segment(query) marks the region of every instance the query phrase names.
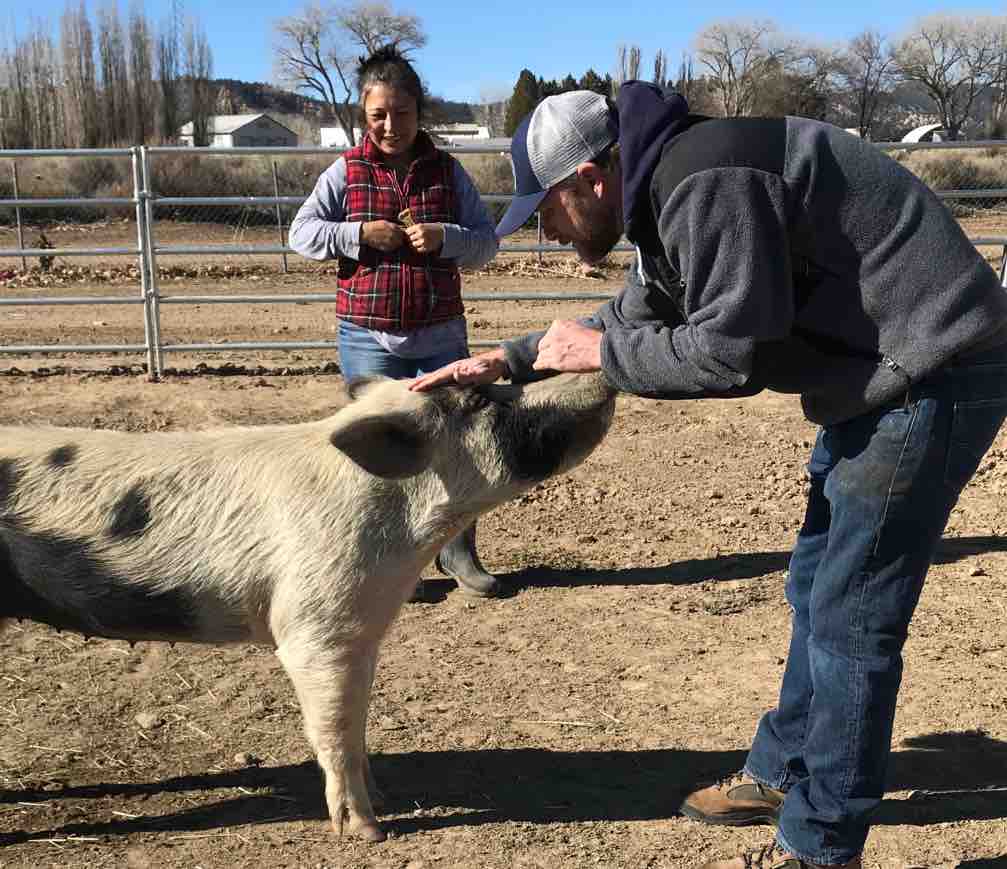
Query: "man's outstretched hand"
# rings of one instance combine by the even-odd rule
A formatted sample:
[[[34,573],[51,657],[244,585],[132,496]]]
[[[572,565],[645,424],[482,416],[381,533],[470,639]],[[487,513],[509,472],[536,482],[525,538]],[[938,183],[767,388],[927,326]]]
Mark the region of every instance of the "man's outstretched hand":
[[[491,383],[508,374],[508,368],[502,349],[496,349],[486,353],[453,362],[437,370],[420,376],[411,383],[409,388],[414,391],[424,391],[444,385],[477,385]]]

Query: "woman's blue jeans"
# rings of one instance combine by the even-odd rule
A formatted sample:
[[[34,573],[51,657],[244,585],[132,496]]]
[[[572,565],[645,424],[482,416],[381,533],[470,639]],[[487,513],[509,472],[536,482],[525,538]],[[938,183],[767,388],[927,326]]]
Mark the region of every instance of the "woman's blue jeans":
[[[367,329],[341,320],[338,329],[338,340],[340,369],[346,382],[365,376],[380,375],[396,379],[413,378],[435,370],[454,361],[469,356],[467,343],[452,343],[441,348],[429,355],[415,358],[399,357],[389,352],[377,342]]]
[[[912,388],[903,403],[821,429],[810,460],[811,489],[804,522],[791,558],[786,593],[793,612],[791,644],[777,707],[761,719],[744,770],[757,781],[786,792],[779,823],[779,845],[807,862],[843,864],[861,852],[869,829],[870,815],[882,799],[902,666],[901,649],[928,570],[951,511],[1007,416],[1007,354],[1002,350],[961,365],[951,365]]]

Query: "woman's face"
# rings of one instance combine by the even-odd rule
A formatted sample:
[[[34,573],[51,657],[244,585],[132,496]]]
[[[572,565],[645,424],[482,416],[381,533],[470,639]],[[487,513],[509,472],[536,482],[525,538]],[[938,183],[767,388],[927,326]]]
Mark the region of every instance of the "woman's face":
[[[408,156],[418,133],[418,108],[416,99],[404,90],[380,83],[372,86],[365,95],[364,109],[367,134],[382,153],[392,157]]]

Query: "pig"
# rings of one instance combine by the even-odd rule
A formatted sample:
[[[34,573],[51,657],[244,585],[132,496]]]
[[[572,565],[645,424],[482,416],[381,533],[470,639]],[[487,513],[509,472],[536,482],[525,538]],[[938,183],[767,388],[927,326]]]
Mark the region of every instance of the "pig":
[[[581,463],[604,437],[613,413],[614,393],[600,375],[562,375],[536,383],[410,391],[406,382],[373,377],[350,384],[347,403],[327,419],[300,424],[227,428],[191,433],[135,433],[51,427],[0,427],[0,620],[27,619],[93,636],[139,641],[266,644],[272,646],[296,690],[307,734],[324,775],[326,801],[333,827],[375,842],[386,838],[374,814],[372,796],[378,796],[365,749],[365,721],[379,645],[422,571],[442,546],[480,514]]]

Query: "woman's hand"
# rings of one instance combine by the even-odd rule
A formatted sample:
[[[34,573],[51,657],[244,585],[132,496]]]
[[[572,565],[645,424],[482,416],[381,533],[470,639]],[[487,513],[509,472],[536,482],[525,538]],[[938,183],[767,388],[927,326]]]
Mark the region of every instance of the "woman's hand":
[[[373,248],[386,252],[394,251],[403,245],[406,240],[405,232],[398,224],[385,220],[377,220],[363,223],[361,229],[361,243]]]
[[[426,254],[435,254],[440,251],[444,240],[444,226],[439,223],[421,223],[410,226],[405,229],[405,234],[410,244],[416,252]]]
[[[433,388],[446,385],[471,385],[491,383],[509,374],[509,369],[502,349],[498,348],[479,355],[455,361],[437,370],[420,376],[411,383],[409,388],[414,391],[426,391]]]

